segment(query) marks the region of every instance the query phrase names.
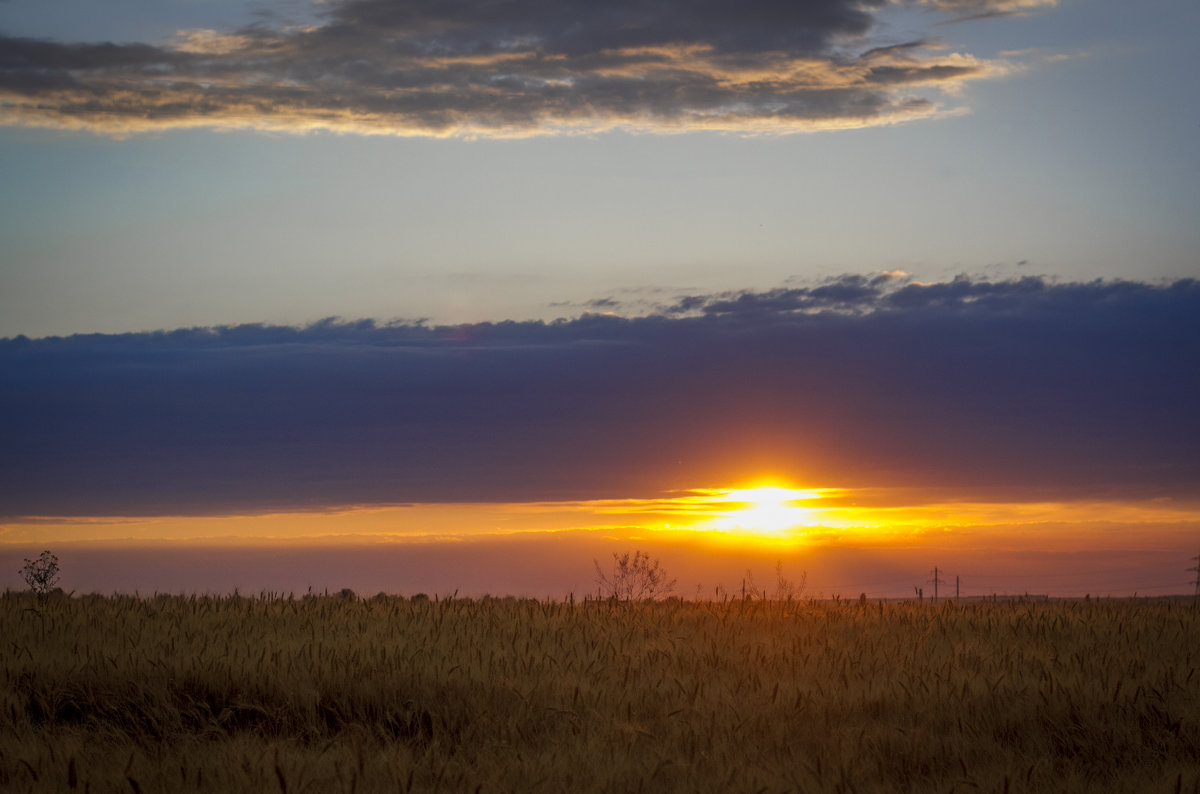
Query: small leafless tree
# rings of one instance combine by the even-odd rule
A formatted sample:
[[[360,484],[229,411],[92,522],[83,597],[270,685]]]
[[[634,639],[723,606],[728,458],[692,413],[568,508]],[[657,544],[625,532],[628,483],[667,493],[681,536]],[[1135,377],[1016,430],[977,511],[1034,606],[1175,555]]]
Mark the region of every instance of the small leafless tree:
[[[611,574],[606,574],[598,562],[594,560],[597,576],[597,581],[602,593],[613,599],[630,601],[653,600],[667,596],[674,590],[676,579],[668,579],[668,575],[657,559],[651,559],[647,553],[636,550],[632,555],[628,553],[622,554],[613,553],[613,565]]]
[[[36,560],[25,559],[25,564],[19,572],[31,590],[41,598],[48,594],[57,583],[59,578],[59,568],[57,556],[46,549]]]
[[[778,560],[776,566],[776,576],[777,580],[775,598],[782,601],[790,601],[799,598],[806,586],[807,576],[807,571],[801,571],[797,580],[789,580],[784,576],[783,571],[782,560]]]
[[[776,587],[772,595],[765,586],[760,587],[755,582],[751,571],[747,569],[745,581],[745,597],[750,600],[760,600],[764,601],[773,599],[779,601],[791,601],[798,598],[805,589],[807,573],[802,571],[799,579],[794,581],[786,578],[783,573],[782,560],[778,560],[776,566]]]

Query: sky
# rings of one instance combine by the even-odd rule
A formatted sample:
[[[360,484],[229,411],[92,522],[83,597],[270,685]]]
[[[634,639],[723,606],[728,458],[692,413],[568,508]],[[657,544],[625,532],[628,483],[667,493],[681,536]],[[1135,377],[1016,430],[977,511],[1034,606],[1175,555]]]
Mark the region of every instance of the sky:
[[[1200,102],[1192,84],[1198,6],[1185,0],[839,0],[731,2],[278,0],[118,0],[105,4],[0,0],[0,567],[0,583],[18,588],[20,561],[48,546],[59,550],[68,590],[338,590],[551,595],[592,590],[596,562],[640,546],[678,575],[680,595],[735,592],[748,574],[770,581],[780,560],[816,594],[912,595],[936,564],[963,577],[967,593],[1190,593],[1200,536],[1200,423],[1194,409],[1200,362]]]

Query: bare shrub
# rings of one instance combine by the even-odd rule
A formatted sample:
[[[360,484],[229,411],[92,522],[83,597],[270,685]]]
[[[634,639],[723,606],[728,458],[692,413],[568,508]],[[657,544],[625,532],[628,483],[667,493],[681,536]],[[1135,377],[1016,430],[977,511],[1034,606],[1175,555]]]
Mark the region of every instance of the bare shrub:
[[[25,564],[19,572],[31,590],[41,598],[48,594],[57,583],[59,578],[59,567],[56,555],[46,550],[35,560],[25,559]]]
[[[761,587],[756,584],[751,571],[747,570],[745,580],[745,598],[752,600],[763,600],[792,601],[802,594],[806,586],[806,572],[801,572],[799,580],[788,580],[783,573],[782,560],[778,560],[776,566],[776,586],[774,592],[770,593],[765,585]]]
[[[783,575],[782,561],[778,560],[776,566],[776,584],[775,599],[779,600],[790,601],[800,597],[806,587],[807,571],[802,571],[797,580],[789,580]]]
[[[633,554],[628,553],[620,554],[613,552],[613,566],[611,574],[605,574],[598,561],[594,560],[597,576],[597,582],[603,594],[613,599],[630,601],[653,600],[667,596],[674,590],[676,579],[668,579],[668,575],[657,559],[651,559],[647,553],[635,550]]]

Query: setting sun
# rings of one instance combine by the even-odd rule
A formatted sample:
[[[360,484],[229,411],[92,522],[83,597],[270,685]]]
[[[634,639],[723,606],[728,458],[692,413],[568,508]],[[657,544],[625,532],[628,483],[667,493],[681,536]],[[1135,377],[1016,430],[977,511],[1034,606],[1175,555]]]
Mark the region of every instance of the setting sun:
[[[715,529],[767,536],[781,536],[810,523],[813,511],[810,507],[798,506],[798,502],[820,498],[817,492],[772,486],[729,491],[721,501],[727,503],[726,511],[712,523]]]

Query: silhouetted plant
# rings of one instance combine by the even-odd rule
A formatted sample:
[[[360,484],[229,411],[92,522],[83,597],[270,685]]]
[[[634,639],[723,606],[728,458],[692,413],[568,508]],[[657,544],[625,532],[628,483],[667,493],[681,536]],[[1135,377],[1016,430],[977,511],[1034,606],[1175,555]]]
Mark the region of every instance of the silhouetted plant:
[[[754,581],[751,570],[747,570],[744,582],[744,597],[750,600],[767,600],[790,601],[798,598],[805,588],[807,572],[801,572],[799,580],[793,581],[784,577],[782,566],[782,560],[778,560],[776,566],[776,587],[773,595],[769,593],[765,586],[759,587]]]
[[[59,580],[59,568],[57,556],[46,549],[36,560],[25,559],[25,565],[19,571],[32,592],[36,594],[41,598],[47,595]]]
[[[779,600],[790,601],[799,597],[806,587],[807,571],[802,571],[797,580],[789,580],[783,575],[782,560],[778,560],[776,566],[776,584],[775,599]]]
[[[651,600],[667,596],[674,590],[676,579],[668,579],[668,575],[657,559],[651,559],[647,553],[635,550],[633,554],[628,553],[622,554],[613,553],[613,567],[611,575],[605,573],[601,568],[598,561],[594,560],[597,576],[597,581],[602,594],[614,599],[630,601]]]

